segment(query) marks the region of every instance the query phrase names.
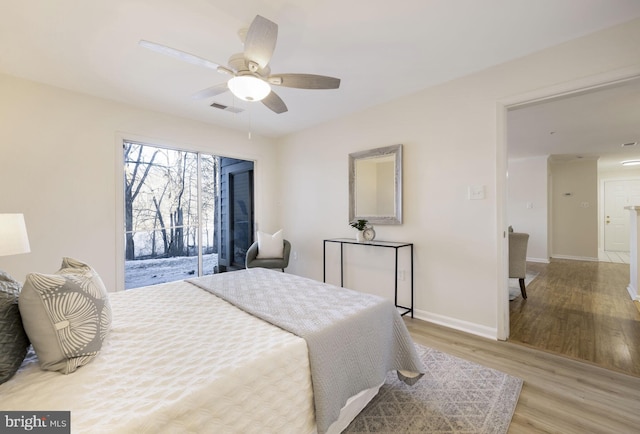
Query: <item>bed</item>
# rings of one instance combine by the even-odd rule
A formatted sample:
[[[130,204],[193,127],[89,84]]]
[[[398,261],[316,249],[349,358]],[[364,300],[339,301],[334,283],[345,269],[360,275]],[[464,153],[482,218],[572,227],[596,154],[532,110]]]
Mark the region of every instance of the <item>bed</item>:
[[[308,341],[245,311],[225,300],[229,294],[216,294],[217,287],[240,293],[269,294],[284,287],[294,290],[282,296],[296,300],[290,307],[300,307],[297,293],[316,292],[326,301],[328,291],[353,297],[364,297],[365,305],[378,299],[300,277],[264,269],[251,269],[109,294],[112,313],[111,329],[95,359],[68,375],[41,370],[35,354],[28,355],[16,375],[0,386],[0,411],[71,411],[71,432],[114,433],[204,433],[340,433],[375,394],[384,380],[384,375],[366,387],[350,384],[345,405],[339,404],[340,415],[319,421],[318,393],[325,385],[317,382],[318,370],[313,368],[314,352]],[[392,331],[393,341],[381,358],[385,374],[388,364],[398,367],[406,378],[418,379],[423,370],[405,329]],[[323,379],[334,397],[343,394],[341,383],[354,383],[350,360],[339,370],[349,378]],[[378,340],[375,326],[367,327],[373,334],[370,339]],[[338,330],[337,334],[350,336],[355,330]],[[390,319],[395,324],[403,324],[394,308],[396,318]]]

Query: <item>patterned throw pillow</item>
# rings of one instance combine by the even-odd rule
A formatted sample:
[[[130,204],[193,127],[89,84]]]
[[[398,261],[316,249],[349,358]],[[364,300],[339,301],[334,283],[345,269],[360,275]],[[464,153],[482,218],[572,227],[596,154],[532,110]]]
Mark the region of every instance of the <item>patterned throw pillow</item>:
[[[111,322],[111,310],[106,289],[98,274],[88,265],[71,258],[64,258],[60,270],[53,274],[28,273],[19,300],[19,306],[25,330],[37,355],[42,369],[61,372],[67,374],[88,363],[98,354],[110,328]]]
[[[24,330],[19,310],[18,303],[20,288],[20,283],[11,278],[8,274],[0,270],[0,384],[6,382],[13,376],[20,366],[25,357],[29,344],[28,338]]]

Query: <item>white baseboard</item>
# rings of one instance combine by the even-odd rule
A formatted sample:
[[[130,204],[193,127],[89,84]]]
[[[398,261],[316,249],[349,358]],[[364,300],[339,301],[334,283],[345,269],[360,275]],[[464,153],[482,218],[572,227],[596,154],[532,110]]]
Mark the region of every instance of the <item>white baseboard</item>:
[[[421,320],[476,335],[482,337],[488,338],[493,340],[497,340],[497,328],[488,327],[465,321],[425,311],[415,310],[414,313],[414,317]]]
[[[549,264],[550,262],[549,258],[535,258],[527,257],[526,260],[528,262],[540,263]]]
[[[626,288],[630,296],[633,301],[640,301],[640,296],[638,293],[637,289],[632,287],[631,285],[628,285],[627,288]]]
[[[554,255],[550,256],[555,259],[564,259],[573,260],[586,261],[599,262],[599,258],[595,257],[583,257],[579,256],[561,255]]]

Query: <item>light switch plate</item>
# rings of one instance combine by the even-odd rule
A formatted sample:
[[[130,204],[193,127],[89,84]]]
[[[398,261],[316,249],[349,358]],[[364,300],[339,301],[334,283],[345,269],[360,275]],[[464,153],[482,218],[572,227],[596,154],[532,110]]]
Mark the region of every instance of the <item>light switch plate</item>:
[[[485,199],[485,186],[483,185],[476,185],[474,186],[469,186],[468,189],[468,196],[469,200],[481,200]]]

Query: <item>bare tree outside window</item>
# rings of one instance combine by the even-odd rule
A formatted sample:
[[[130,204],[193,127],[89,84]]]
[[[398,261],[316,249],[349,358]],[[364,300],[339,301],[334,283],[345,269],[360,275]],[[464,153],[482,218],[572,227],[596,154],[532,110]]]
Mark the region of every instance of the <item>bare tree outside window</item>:
[[[216,205],[219,195],[219,158],[214,155],[168,149],[126,141],[123,145],[124,159],[125,251],[125,285],[126,289],[212,273],[217,263],[217,249],[215,233]],[[202,270],[198,270],[199,256],[202,255]]]

